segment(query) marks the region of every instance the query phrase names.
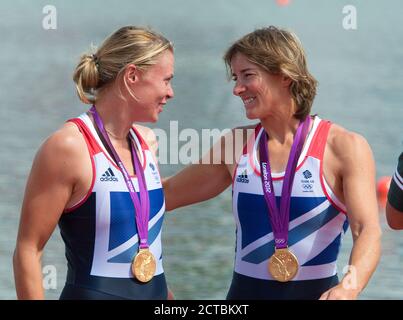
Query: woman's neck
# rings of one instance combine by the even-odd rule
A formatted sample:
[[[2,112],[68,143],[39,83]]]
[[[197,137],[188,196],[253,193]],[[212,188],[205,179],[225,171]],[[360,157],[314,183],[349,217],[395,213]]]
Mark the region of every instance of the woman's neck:
[[[292,142],[300,121],[293,116],[294,112],[289,109],[283,108],[278,108],[278,110],[287,110],[285,111],[280,111],[276,112],[265,118],[260,120],[263,127],[267,133],[270,141],[283,145],[288,143],[290,141]]]
[[[101,118],[105,129],[110,137],[118,141],[122,140],[126,140],[133,123],[131,120],[130,114],[128,113],[129,107],[125,101],[121,99],[115,98],[110,95],[107,95],[98,100],[95,106],[97,111]]]

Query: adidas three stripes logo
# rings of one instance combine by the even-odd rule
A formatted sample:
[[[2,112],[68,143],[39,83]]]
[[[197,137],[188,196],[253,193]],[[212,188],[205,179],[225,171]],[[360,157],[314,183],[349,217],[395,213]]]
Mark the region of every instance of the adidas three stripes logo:
[[[101,176],[100,181],[118,181],[117,177],[116,177],[110,167],[109,169],[105,171],[105,173]]]
[[[247,174],[247,170],[245,170],[237,177],[236,181],[242,183],[249,183],[249,179]]]

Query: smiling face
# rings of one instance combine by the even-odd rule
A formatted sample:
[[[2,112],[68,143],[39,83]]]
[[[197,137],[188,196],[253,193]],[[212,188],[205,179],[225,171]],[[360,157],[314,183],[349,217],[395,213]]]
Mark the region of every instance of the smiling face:
[[[148,68],[144,71],[140,71],[134,67],[132,71],[129,70],[125,75],[129,79],[127,82],[132,92],[136,99],[134,105],[135,121],[142,122],[156,122],[159,117],[159,113],[163,112],[163,107],[169,99],[173,98],[174,94],[171,84],[174,71],[174,58],[173,53],[169,50],[165,50],[157,59],[156,64]],[[133,97],[129,97],[129,99],[133,99]]]
[[[233,90],[233,94],[240,97],[244,104],[247,118],[252,119],[263,119],[268,117],[275,113],[281,104],[290,103],[292,99],[289,92],[290,79],[282,75],[274,75],[269,73],[259,66],[249,61],[245,55],[237,52],[231,60],[231,67],[233,79],[235,83]]]

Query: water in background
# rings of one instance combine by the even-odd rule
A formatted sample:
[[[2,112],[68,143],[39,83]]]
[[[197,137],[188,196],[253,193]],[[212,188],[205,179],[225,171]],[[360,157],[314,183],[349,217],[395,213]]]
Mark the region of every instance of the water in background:
[[[402,148],[403,128],[403,49],[401,20],[402,4],[399,0],[334,1],[308,0],[291,1],[288,7],[279,7],[274,0],[243,1],[239,0],[206,1],[184,0],[148,1],[51,1],[57,10],[57,30],[42,29],[43,8],[49,1],[9,1],[3,1],[0,8],[1,66],[0,88],[1,108],[0,148],[0,299],[15,299],[15,293],[11,257],[14,248],[24,187],[34,155],[41,142],[67,119],[83,112],[88,108],[77,100],[71,76],[80,54],[88,48],[91,42],[98,44],[109,34],[121,26],[130,24],[151,26],[166,35],[175,45],[176,64],[174,86],[176,97],[167,105],[157,127],[169,130],[169,120],[177,120],[180,128],[229,128],[247,123],[241,102],[231,95],[232,84],[226,81],[225,70],[221,57],[231,42],[255,28],[272,24],[294,30],[301,39],[307,52],[310,69],[321,85],[312,111],[349,129],[364,135],[372,147],[377,165],[377,176],[392,175]],[[228,190],[216,199],[171,213],[166,216],[163,235],[164,253],[164,267],[170,287],[178,299],[224,299],[231,279],[234,258],[235,226],[231,212],[231,194]],[[403,233],[389,231],[382,213],[381,221],[384,230],[382,260],[368,286],[361,295],[362,299],[403,299]],[[57,230],[46,245],[43,264],[56,266],[58,283],[57,289],[46,291],[46,298],[57,299],[63,286],[66,270],[64,250],[60,236]],[[343,15],[342,10],[346,4],[355,5],[358,17],[358,29],[348,31],[342,28]],[[346,265],[352,244],[351,235],[347,233],[342,246],[339,263],[340,271]],[[179,170],[181,165],[161,165],[162,175],[169,175]]]

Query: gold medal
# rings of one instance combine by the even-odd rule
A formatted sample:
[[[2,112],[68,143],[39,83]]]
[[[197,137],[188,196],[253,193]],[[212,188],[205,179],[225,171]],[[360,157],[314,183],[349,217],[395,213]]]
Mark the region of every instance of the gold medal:
[[[295,255],[286,248],[280,249],[275,249],[275,253],[271,256],[269,260],[268,267],[270,273],[275,280],[282,282],[287,282],[294,278],[298,271],[298,261]]]
[[[155,259],[153,255],[148,248],[146,249],[140,249],[134,259],[132,263],[131,269],[134,276],[140,281],[144,283],[150,281],[153,277],[155,273],[156,269],[156,263]]]

